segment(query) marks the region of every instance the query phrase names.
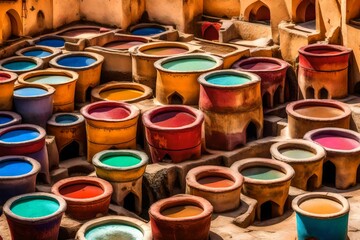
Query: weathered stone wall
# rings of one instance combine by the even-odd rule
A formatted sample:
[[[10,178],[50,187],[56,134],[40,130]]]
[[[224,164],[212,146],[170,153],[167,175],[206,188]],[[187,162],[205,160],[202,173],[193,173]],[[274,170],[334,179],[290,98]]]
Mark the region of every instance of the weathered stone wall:
[[[53,28],[57,28],[65,24],[71,23],[71,22],[80,20],[80,13],[79,15],[80,4],[79,0],[53,0]]]
[[[42,32],[46,30],[52,29],[53,24],[53,20],[52,1],[44,1],[32,0],[28,0],[25,7],[26,11],[26,16],[23,21],[24,21],[23,26],[23,31],[24,35],[29,35],[29,36],[37,34]]]

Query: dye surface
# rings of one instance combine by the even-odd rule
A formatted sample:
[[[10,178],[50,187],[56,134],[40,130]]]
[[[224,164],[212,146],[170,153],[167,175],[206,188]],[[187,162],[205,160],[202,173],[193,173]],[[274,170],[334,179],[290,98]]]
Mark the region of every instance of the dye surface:
[[[10,208],[13,213],[21,217],[28,218],[35,218],[44,217],[50,215],[54,213],[58,210],[60,206],[58,202],[55,200],[47,198],[43,198],[39,196],[40,197],[29,197],[21,199],[13,203]]]
[[[96,59],[90,57],[82,56],[68,56],[62,58],[57,61],[58,64],[63,66],[70,67],[86,67],[96,62]]]
[[[69,82],[71,79],[70,77],[59,75],[41,75],[39,76],[28,78],[27,77],[26,82],[36,83],[43,84],[61,84]]]
[[[22,87],[24,88],[19,88],[15,90],[14,91],[14,95],[17,96],[25,97],[38,96],[44,95],[48,93],[46,90],[40,88],[30,87]]]
[[[173,218],[177,218],[190,217],[198,215],[202,213],[203,211],[203,209],[199,207],[192,205],[185,205],[181,206],[177,206],[168,208],[162,211],[161,210],[161,214],[167,217]]]
[[[315,156],[315,154],[314,153],[303,149],[290,148],[287,148],[279,150],[280,153],[285,156],[289,158],[298,159],[305,159],[310,158]]]
[[[6,74],[1,74],[0,72],[0,81],[2,81],[10,79],[10,75]]]
[[[19,160],[21,159],[17,160],[13,159],[15,160],[4,161],[0,162],[0,176],[16,176],[26,174],[32,171],[32,164],[28,163],[30,162]]]
[[[138,90],[132,89],[110,89],[112,90],[107,90],[99,93],[100,97],[104,99],[117,101],[124,100],[128,100],[140,97],[145,93],[143,92]]]
[[[305,211],[310,213],[317,214],[333,214],[341,211],[343,207],[342,206],[341,204],[335,201],[329,199],[321,198],[316,198],[312,199],[306,200],[299,205],[300,208]]]
[[[127,117],[130,115],[130,111],[127,110],[127,109],[120,107],[99,107],[101,108],[96,108],[89,111],[89,114],[93,117],[100,119],[122,119]]]
[[[325,54],[329,54],[333,55],[334,54],[338,54],[342,52],[340,50],[332,49],[309,49],[305,51],[313,54],[320,54],[318,55]]]
[[[103,158],[100,160],[103,164],[115,167],[128,167],[136,165],[140,163],[141,161],[141,159],[134,156],[126,155],[114,155],[112,156],[107,156]]]
[[[285,174],[284,173],[274,169],[267,167],[249,167],[251,168],[247,168],[241,171],[241,174],[246,177],[259,180],[272,180],[280,178],[285,176]]]
[[[36,45],[46,46],[59,48],[64,47],[65,43],[65,40],[61,39],[46,39],[42,40],[36,43]]]
[[[136,41],[113,41],[115,42],[110,42],[104,45],[103,47],[112,49],[121,50],[126,50],[134,46],[141,45],[139,44],[144,44],[144,42]]]
[[[308,107],[302,107],[297,109],[293,109],[299,114],[307,117],[324,118],[332,118],[337,117],[340,115],[344,114],[344,112],[340,109],[334,107],[318,106],[310,106]]]
[[[59,115],[61,116],[57,116],[55,119],[56,124],[57,123],[66,124],[76,122],[78,119],[78,117],[71,115]]]
[[[275,63],[267,62],[254,62],[252,63],[248,63],[241,65],[241,68],[251,70],[276,70],[280,68],[280,65]]]
[[[98,196],[104,193],[104,190],[100,187],[95,185],[84,183],[78,183],[80,184],[75,184],[66,186],[60,189],[59,192],[62,195],[66,197],[82,199],[91,198]]]
[[[3,124],[11,122],[13,119],[11,116],[4,115],[0,115],[0,124]]]
[[[162,67],[169,70],[184,72],[207,70],[216,66],[216,62],[211,60],[199,58],[182,58],[184,59],[179,59],[162,64]]]
[[[138,28],[132,31],[131,34],[134,35],[145,36],[149,36],[161,33],[165,31],[163,28],[155,27],[146,27],[144,28]]]
[[[143,234],[138,228],[131,226],[123,224],[117,223],[107,223],[109,224],[105,224],[97,226],[96,226],[87,231],[86,230],[85,236],[86,240],[138,240],[142,240],[143,238]]]
[[[95,29],[89,29],[83,28],[85,29],[70,30],[65,32],[60,35],[63,36],[72,37],[83,38],[89,38],[94,37],[100,33],[99,30]]]
[[[350,138],[335,135],[325,134],[321,134],[314,137],[313,140],[318,143],[324,147],[332,149],[343,150],[351,150],[356,148],[360,146],[360,144],[357,140]]]
[[[236,75],[226,74],[222,75],[213,75],[206,78],[206,81],[212,84],[225,86],[238,85],[244,84],[250,82],[251,80],[247,78]]]
[[[187,49],[179,47],[156,47],[158,48],[154,48],[142,51],[144,54],[153,55],[159,55],[157,56],[166,55],[172,55],[184,53],[188,51]]]
[[[0,136],[0,141],[11,143],[15,143],[27,141],[35,139],[38,137],[39,137],[40,133],[38,131],[27,129],[16,129],[18,130],[14,130],[7,132]]]
[[[234,181],[231,180],[226,178],[220,177],[205,177],[198,180],[196,181],[202,185],[209,187],[216,188],[230,187],[231,186],[234,184]]]
[[[158,126],[165,127],[180,127],[188,125],[194,122],[197,119],[192,115],[191,114],[184,112],[176,111],[172,111],[170,112],[166,112],[160,113],[155,116],[151,119],[152,123]]]
[[[36,63],[35,63],[31,61],[12,61],[14,62],[9,62],[2,65],[5,68],[10,70],[19,71],[26,70],[30,70],[36,67],[37,66]]]
[[[28,51],[21,53],[25,56],[35,57],[44,58],[49,56],[53,53],[43,50],[31,50],[29,51]]]

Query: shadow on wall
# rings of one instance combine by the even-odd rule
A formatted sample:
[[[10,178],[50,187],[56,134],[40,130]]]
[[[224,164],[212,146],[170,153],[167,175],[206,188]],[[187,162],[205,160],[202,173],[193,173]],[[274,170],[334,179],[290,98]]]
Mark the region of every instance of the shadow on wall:
[[[245,19],[251,22],[257,22],[266,24],[270,24],[270,16],[271,16],[269,7],[261,1],[258,1],[254,3],[248,6],[248,7],[245,11]]]
[[[305,0],[301,1],[296,10],[296,15],[294,20],[296,23],[300,23],[307,22],[315,20],[316,16],[315,5],[315,0]]]
[[[2,29],[2,39],[5,40],[9,40],[17,38],[21,36],[22,34],[22,24],[20,16],[14,9],[12,9],[7,11],[2,20],[3,23],[1,27]]]

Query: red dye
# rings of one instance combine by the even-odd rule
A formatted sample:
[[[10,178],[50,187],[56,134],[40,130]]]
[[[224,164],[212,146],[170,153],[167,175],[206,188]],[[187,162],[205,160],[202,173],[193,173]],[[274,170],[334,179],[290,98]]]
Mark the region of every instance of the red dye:
[[[226,178],[220,177],[205,177],[198,180],[198,182],[202,185],[214,188],[218,188],[229,187],[233,185],[234,183],[235,182],[231,180]]]
[[[192,115],[185,112],[173,111],[171,112],[167,112],[161,113],[157,115],[152,118],[152,122],[156,125],[163,127],[179,127],[183,126],[188,125],[194,122],[196,118]]]
[[[130,111],[127,110],[127,109],[120,107],[98,107],[100,108],[96,108],[89,111],[89,114],[93,117],[100,119],[122,119],[127,117],[130,115]]]
[[[332,149],[343,150],[351,150],[356,148],[360,146],[360,143],[357,141],[351,138],[344,137],[331,135],[329,134],[322,134],[315,137],[314,136],[314,141],[318,143],[324,147]]]
[[[341,51],[340,50],[330,49],[310,49],[306,51],[309,52],[313,54],[332,54],[332,55],[341,53]]]
[[[10,77],[9,75],[5,74],[0,74],[0,81],[8,80]]]
[[[75,185],[64,186],[66,187],[60,189],[60,194],[66,197],[73,198],[85,199],[86,198],[92,198],[100,195],[104,193],[104,190],[100,187],[94,185],[88,184],[73,184]]]
[[[280,68],[280,65],[275,63],[267,62],[255,62],[251,63],[247,63],[243,65],[241,65],[241,68],[245,69],[254,70],[275,70]]]

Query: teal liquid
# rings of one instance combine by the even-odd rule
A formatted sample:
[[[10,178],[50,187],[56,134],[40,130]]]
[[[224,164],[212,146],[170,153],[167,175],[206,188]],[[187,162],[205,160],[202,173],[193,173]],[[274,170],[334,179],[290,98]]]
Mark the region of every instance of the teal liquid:
[[[30,87],[22,87],[24,88],[19,88],[15,90],[14,91],[14,95],[17,96],[26,97],[37,96],[46,95],[44,94],[49,93],[45,90],[40,88]]]
[[[140,163],[141,161],[142,160],[138,158],[133,156],[127,155],[129,156],[123,155],[124,156],[119,155],[115,155],[113,156],[107,156],[102,159],[101,160],[101,161],[103,164],[115,167],[128,167],[136,165]]]
[[[23,55],[26,56],[35,57],[44,58],[49,56],[53,53],[43,50],[31,50],[29,51],[23,52]]]
[[[222,75],[213,75],[209,77],[206,78],[206,81],[209,83],[216,85],[228,86],[237,85],[241,85],[250,82],[250,79],[241,76],[229,74],[224,74]]]
[[[66,124],[76,122],[78,119],[78,117],[71,115],[64,114],[64,115],[57,116],[55,120],[56,123]]]
[[[36,63],[29,61],[13,61],[15,62],[11,62],[3,64],[3,67],[10,70],[30,70],[36,67],[37,66]]]
[[[248,168],[241,171],[241,174],[246,177],[259,180],[272,180],[280,178],[285,176],[285,174],[277,170],[271,168],[265,167],[250,167],[252,168]]]
[[[99,225],[101,226],[96,226],[87,231],[86,230],[85,236],[86,240],[142,240],[143,238],[143,234],[138,228],[131,226],[123,224],[117,223],[107,223],[109,224]]]
[[[26,79],[26,82],[42,84],[61,84],[69,82],[70,78],[66,76],[56,75],[43,75],[39,76],[33,77]]]
[[[179,59],[172,61],[167,62],[162,65],[163,68],[170,70],[183,72],[192,71],[196,71],[207,70],[212,68],[216,66],[216,62],[211,60],[199,58],[182,58],[184,59]]]
[[[34,196],[32,197],[27,197],[19,200],[13,203],[10,208],[13,213],[21,217],[28,218],[35,218],[44,217],[50,215],[54,213],[58,210],[60,206],[58,202],[55,200],[48,198],[43,198],[40,196]]]

